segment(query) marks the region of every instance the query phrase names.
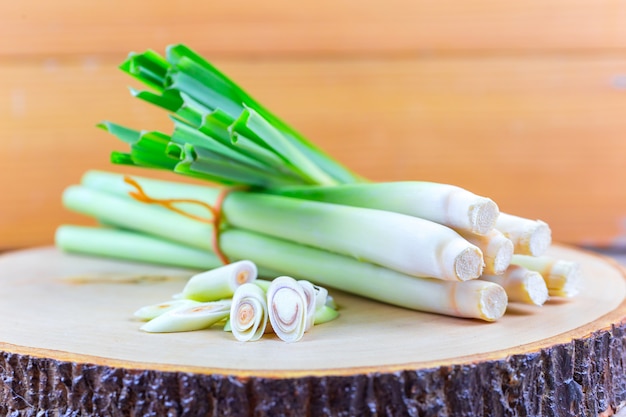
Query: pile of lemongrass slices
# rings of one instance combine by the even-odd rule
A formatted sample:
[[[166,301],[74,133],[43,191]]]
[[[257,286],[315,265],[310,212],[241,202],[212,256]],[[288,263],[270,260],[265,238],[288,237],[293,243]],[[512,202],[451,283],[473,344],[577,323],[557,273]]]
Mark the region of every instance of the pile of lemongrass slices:
[[[159,304],[144,306],[135,312],[135,316],[147,321],[140,329],[153,333],[194,331],[220,326],[226,331],[230,331],[238,341],[256,341],[267,333],[272,333],[285,342],[297,342],[314,326],[333,320],[339,316],[333,299],[325,288],[313,284],[306,280],[299,280],[286,276],[282,276],[269,280],[259,279],[256,265],[248,260],[242,260],[191,276],[180,294],[175,294],[172,299]]]

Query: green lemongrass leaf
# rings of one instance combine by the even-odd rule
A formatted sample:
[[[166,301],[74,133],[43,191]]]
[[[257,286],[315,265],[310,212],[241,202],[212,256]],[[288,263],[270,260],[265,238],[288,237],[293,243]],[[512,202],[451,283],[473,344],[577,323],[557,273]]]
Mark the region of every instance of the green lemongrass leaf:
[[[199,80],[183,72],[173,69],[169,73],[169,79],[168,88],[175,89],[181,92],[181,96],[186,95],[211,110],[217,108],[221,109],[234,118],[240,113],[242,109],[241,105],[232,101],[228,98],[222,96],[204,84]]]
[[[321,167],[340,183],[360,182],[360,178],[338,163],[273,114],[264,107],[237,84],[200,56],[184,45],[176,45],[168,48],[168,60],[175,64],[190,60],[210,73],[210,77],[204,79],[212,88],[235,101],[241,102],[247,107],[255,110],[292,141],[296,148]]]
[[[141,135],[141,131],[133,129],[114,123],[108,121],[104,121],[96,125],[96,126],[114,135],[123,141],[132,145],[140,140]]]
[[[235,262],[194,275],[190,279],[182,290],[182,294],[184,298],[204,302],[211,301],[215,301],[232,297],[236,290],[243,284],[252,282],[257,279],[258,272],[255,264],[248,260],[240,260]]]
[[[325,305],[316,309],[314,319],[314,324],[317,325],[329,322],[334,320],[339,317],[339,313],[337,310]]]
[[[135,166],[139,166],[133,161],[132,156],[130,153],[128,153],[120,152],[116,151],[113,151],[110,155],[110,161],[115,164],[122,165]]]
[[[218,154],[223,157],[237,162],[264,170],[267,170],[267,166],[250,157],[243,153],[239,152],[237,148],[228,146],[217,140],[211,138],[189,125],[181,121],[175,121],[175,127],[171,137],[172,141],[179,144],[187,144],[192,145],[196,148],[202,148]]]
[[[174,172],[194,176],[198,178],[204,178],[212,181],[230,185],[245,185],[265,188],[280,184],[287,185],[300,183],[296,180],[278,173],[245,164],[226,157],[210,150],[186,144],[185,143],[183,151],[184,159],[176,165]]]
[[[333,185],[338,183],[329,176],[316,165],[314,164],[304,155],[278,130],[273,126],[261,115],[252,108],[246,108],[230,128],[233,136],[232,140],[236,142],[238,133],[252,139],[258,138],[266,146],[281,158],[287,165],[306,179],[308,183],[315,184]]]
[[[148,50],[142,53],[131,53],[125,61],[120,65],[120,69],[147,85],[155,90],[160,92],[164,90],[168,73],[171,66],[161,55],[152,50]]]
[[[191,106],[184,101],[181,106],[175,113],[170,116],[172,120],[182,120],[194,126],[197,126],[201,124],[206,112],[203,110],[193,106]]]
[[[191,306],[176,308],[158,316],[141,326],[141,330],[153,333],[176,332],[180,332],[200,330],[208,328],[217,323],[228,318],[230,311],[230,302],[214,301]]]
[[[235,120],[240,116],[244,108],[251,109],[271,128],[269,137],[267,130],[258,132],[266,135],[260,143],[273,142],[272,149],[280,156],[278,160],[266,153],[261,155],[263,163],[271,163],[276,171],[291,175],[299,170],[307,179],[306,183],[330,184],[359,181],[360,179],[320,150],[262,106],[241,88],[199,55],[184,45],[175,45],[167,48],[167,59],[150,50],[142,54],[131,54],[121,67],[126,72],[153,88],[163,95],[146,93],[139,97],[175,112],[177,118],[185,120],[194,126],[199,126],[208,112],[219,108]],[[186,103],[178,107],[179,103],[178,99],[170,101],[168,95],[179,95]],[[276,147],[276,137],[284,137],[282,146]],[[254,135],[243,134],[251,140],[255,141]],[[212,174],[208,176],[216,179]]]
[[[183,104],[183,101],[178,92],[174,90],[165,90],[162,94],[158,94],[148,91],[142,91],[131,88],[130,90],[132,96],[172,112],[175,112],[179,110]]]
[[[299,177],[298,173],[289,166],[285,165],[280,157],[268,147],[258,143],[240,134],[233,135],[230,127],[234,124],[234,120],[220,109],[216,109],[212,112],[205,115],[202,124],[197,127],[198,131],[203,133],[210,139],[216,140],[241,154],[246,155],[248,158],[256,161],[256,165],[261,164],[273,171],[281,172],[295,178]]]
[[[167,312],[178,308],[196,306],[201,304],[200,302],[188,299],[177,299],[175,300],[171,300],[161,303],[144,306],[135,311],[133,315],[138,318],[145,320],[151,320]]]
[[[170,45],[166,50],[166,55],[167,59],[171,64],[180,68],[190,67],[190,62],[204,70],[203,79],[209,86],[235,102],[245,102],[248,97],[242,93],[241,89],[227,77],[216,68],[199,55],[186,46],[181,44],[176,45]]]
[[[204,115],[201,123],[197,127],[198,131],[201,132],[209,137],[219,141],[224,144],[230,144],[230,135],[228,131],[228,126],[233,123],[233,119],[220,109],[214,109],[213,111]]]
[[[215,99],[222,104],[214,106],[221,108],[225,108],[228,114],[231,109],[234,115],[241,110],[242,101],[236,92],[218,76],[216,76],[215,71],[210,70],[188,57],[181,57],[173,66],[178,71],[195,80],[212,91],[212,100],[207,103],[216,103]]]
[[[164,133],[158,132],[141,132],[121,126],[110,122],[106,121],[99,124],[98,126],[109,132],[131,145],[130,158],[134,165],[171,170],[173,170],[178,162],[178,160],[170,157],[166,154],[167,147],[170,142],[170,137]],[[113,160],[128,164],[128,158],[117,154]]]

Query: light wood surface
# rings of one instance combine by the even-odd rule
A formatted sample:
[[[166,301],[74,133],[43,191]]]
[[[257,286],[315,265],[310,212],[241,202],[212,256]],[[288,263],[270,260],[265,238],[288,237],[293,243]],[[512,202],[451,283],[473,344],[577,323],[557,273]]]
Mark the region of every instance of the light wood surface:
[[[80,363],[84,362],[126,368],[264,377],[291,377],[301,375],[347,375],[371,371],[390,372],[493,360],[536,351],[590,335],[626,318],[626,284],[623,271],[615,264],[597,256],[556,245],[550,254],[561,258],[579,261],[582,265],[583,277],[581,294],[572,300],[553,300],[541,308],[511,304],[505,318],[491,324],[405,310],[332,291],[340,306],[340,319],[315,327],[298,343],[288,344],[270,336],[254,343],[241,343],[220,329],[171,334],[147,334],[138,329],[142,323],[132,318],[132,312],[142,305],[165,301],[182,288],[182,281],[139,284],[102,283],[72,284],[66,279],[87,274],[136,273],[181,273],[177,270],[62,254],[51,247],[4,254],[0,259],[0,292],[4,301],[0,306],[0,315],[7,317],[0,329],[0,350]]]
[[[300,131],[345,164],[372,180],[429,180],[454,183],[494,198],[504,211],[545,220],[553,227],[555,241],[580,244],[613,244],[625,241],[626,195],[624,190],[626,147],[626,5],[620,1],[532,1],[519,4],[482,0],[476,2],[392,0],[388,2],[344,0],[331,2],[305,1],[296,4],[284,0],[215,2],[86,2],[63,0],[52,3],[28,0],[0,3],[0,250],[52,243],[57,224],[86,222],[60,207],[60,192],[89,168],[118,170],[107,162],[109,153],[121,144],[93,126],[104,118],[138,128],[171,130],[165,113],[130,98],[126,87],[135,83],[116,68],[129,51],[151,48],[161,52],[167,44],[185,42],[202,53]]]

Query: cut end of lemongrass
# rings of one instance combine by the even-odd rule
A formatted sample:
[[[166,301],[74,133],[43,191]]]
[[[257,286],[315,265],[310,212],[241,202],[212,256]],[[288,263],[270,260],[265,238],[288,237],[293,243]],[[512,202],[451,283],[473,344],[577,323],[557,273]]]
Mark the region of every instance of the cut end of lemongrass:
[[[486,263],[485,272],[496,275],[500,275],[504,273],[509,266],[514,252],[514,246],[512,242],[508,239],[503,237],[504,240],[501,241],[496,249],[495,253],[491,259],[485,260]]]
[[[499,284],[504,288],[507,294],[509,301],[538,305],[543,305],[547,300],[549,296],[548,289],[544,280],[541,274],[518,265],[510,265],[502,276],[489,275],[483,275],[480,279]]]
[[[488,198],[482,197],[478,197],[477,201],[471,205],[468,213],[469,219],[469,223],[471,227],[471,232],[481,235],[489,233],[495,226],[500,212],[496,203]]]
[[[255,264],[248,260],[241,260],[213,269],[209,270],[193,276],[187,283],[183,289],[182,293],[185,298],[203,302],[213,301],[232,297],[238,287],[246,283],[251,282],[257,279],[257,268]]]
[[[477,278],[482,274],[484,263],[482,251],[476,247],[469,247],[461,251],[459,255],[455,258],[454,265],[454,273],[457,279],[461,281],[465,281]]]
[[[285,276],[274,278],[270,287],[267,292],[267,299],[269,319],[273,330],[278,337],[282,340],[289,343],[298,341],[303,337],[307,323],[307,302],[305,293],[301,286],[295,279]]]
[[[268,318],[266,296],[264,290],[252,283],[243,283],[236,291],[233,297],[229,318],[230,326],[230,330],[238,341],[255,341],[261,338],[266,329]]]
[[[464,317],[481,319],[490,322],[500,319],[505,313],[508,303],[508,298],[505,289],[500,285],[490,282],[478,280],[456,283],[455,298],[455,303],[458,316]]]
[[[499,230],[514,243],[515,253],[524,255],[539,256],[543,255],[547,250],[552,242],[551,230],[548,224],[540,220],[533,220],[504,213],[501,213],[495,226]]]
[[[514,243],[509,239],[500,231],[493,229],[485,235],[479,235],[462,231],[458,231],[466,240],[475,245],[483,252],[484,264],[483,274],[494,275],[500,275],[504,273],[511,262],[514,251]]]
[[[575,262],[562,260],[557,260],[553,265],[549,272],[544,277],[549,292],[551,296],[564,297],[572,297],[578,294],[582,277],[579,264]]]
[[[528,271],[525,282],[526,292],[525,290],[526,299],[522,301],[539,306],[543,305],[548,300],[549,296],[549,292],[547,287],[543,278],[539,273],[532,271]]]
[[[551,244],[552,240],[551,234],[551,230],[547,223],[537,220],[534,227],[529,231],[527,239],[527,245],[529,254],[533,256],[539,256],[544,254],[547,250]]]
[[[486,234],[494,228],[500,212],[496,203],[491,199],[477,195],[459,187],[454,186],[450,186],[447,195],[445,221],[442,222],[450,227],[481,235]]]

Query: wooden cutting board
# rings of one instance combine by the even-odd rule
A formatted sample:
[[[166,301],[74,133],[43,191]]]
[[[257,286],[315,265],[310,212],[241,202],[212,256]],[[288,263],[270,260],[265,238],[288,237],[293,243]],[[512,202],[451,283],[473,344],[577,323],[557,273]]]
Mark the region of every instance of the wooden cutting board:
[[[270,335],[257,342],[241,343],[219,328],[184,333],[150,334],[139,331],[140,323],[131,313],[142,305],[165,301],[180,290],[189,271],[64,254],[53,248],[39,248],[0,255],[0,400],[0,414],[50,412],[62,414],[135,415],[567,415],[612,415],[626,398],[626,283],[623,268],[609,260],[577,249],[554,245],[551,255],[580,262],[583,273],[581,293],[571,300],[555,299],[540,307],[511,304],[504,318],[494,324],[410,311],[330,290],[340,306],[340,319],[314,327],[299,343],[287,344]],[[139,282],[122,279],[132,274],[166,277]],[[78,283],[80,277],[106,277],[86,283]]]

